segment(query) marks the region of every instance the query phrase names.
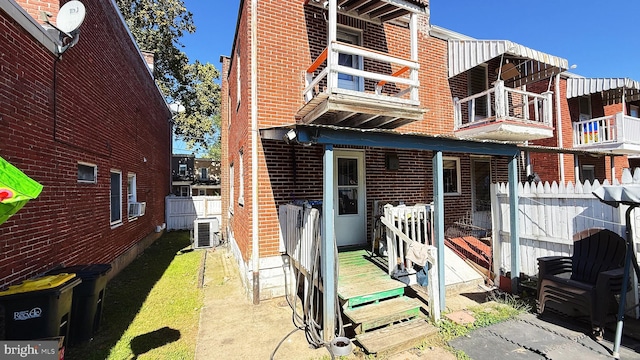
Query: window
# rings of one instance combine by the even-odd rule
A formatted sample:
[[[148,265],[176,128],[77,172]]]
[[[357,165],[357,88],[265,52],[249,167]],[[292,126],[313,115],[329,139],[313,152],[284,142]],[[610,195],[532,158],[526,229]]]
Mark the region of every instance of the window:
[[[486,66],[478,66],[468,70],[468,96],[481,93],[488,89],[488,71]],[[487,96],[483,96],[475,99],[475,108],[474,118],[482,119],[488,117],[488,101],[491,99]],[[472,111],[470,107],[469,112]],[[471,120],[471,113],[469,117]]]
[[[586,179],[587,180],[591,183],[593,183],[595,179],[595,166],[593,165],[582,165],[581,170],[581,180],[583,183]]]
[[[460,158],[443,158],[443,172],[444,194],[447,195],[459,195],[460,193],[461,182],[460,171]]]
[[[110,221],[111,225],[116,225],[122,222],[122,176],[121,172],[113,169],[110,173]]]
[[[198,189],[198,195],[201,196],[205,196],[206,194],[206,190],[204,189]]]
[[[200,176],[201,180],[208,180],[208,169],[206,168],[201,168],[200,171]]]
[[[634,105],[630,105],[630,109],[629,114],[631,117],[640,118],[640,106]]]
[[[182,176],[186,176],[187,170],[187,164],[179,164],[179,175]]]
[[[186,197],[190,196],[190,187],[188,186],[181,186],[180,189],[180,196]]]
[[[232,215],[234,211],[234,167],[233,162],[231,165],[230,163],[229,174],[229,182],[230,186],[229,195],[229,203],[230,201],[229,211]]]
[[[139,205],[137,202],[137,194],[136,175],[129,172],[128,177],[127,185],[128,213],[128,218],[134,218],[140,216],[140,212]]]
[[[237,85],[236,83],[237,89],[237,95],[236,93],[237,99],[237,106],[236,111],[238,111],[240,105],[241,99],[241,69],[240,64],[241,66],[240,59],[240,53],[238,48],[236,55],[236,75]]]
[[[243,155],[243,150],[241,149],[239,153],[239,196],[238,201],[239,205],[243,206],[244,204],[244,176]]]
[[[584,96],[579,98],[579,121],[583,121],[592,119],[591,104],[590,97],[588,96]]]
[[[97,166],[92,164],[82,163],[78,162],[78,170],[77,181],[84,183],[97,183]]]
[[[341,73],[338,73],[338,88],[356,91],[363,91],[364,80],[363,78]],[[339,65],[355,69],[362,70],[363,68],[363,60],[361,56],[349,54],[341,53],[338,56],[338,63]],[[343,43],[359,46],[361,43],[361,35],[359,32],[351,31],[342,28],[337,30],[337,40]]]

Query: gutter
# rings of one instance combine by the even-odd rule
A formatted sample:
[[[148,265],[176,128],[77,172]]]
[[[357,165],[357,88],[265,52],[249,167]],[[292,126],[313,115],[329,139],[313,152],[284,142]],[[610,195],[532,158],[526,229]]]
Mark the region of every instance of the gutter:
[[[258,0],[251,0],[251,62],[251,142],[252,196],[252,268],[253,290],[253,303],[257,306],[260,302],[259,265],[259,212],[258,189],[258,146],[257,105],[257,8]]]
[[[556,106],[556,124],[558,142],[558,146],[562,148],[564,147],[563,140],[562,117],[561,115],[560,90],[560,74],[555,75],[555,84]],[[565,154],[559,153],[560,180],[564,185],[565,181],[564,156]]]

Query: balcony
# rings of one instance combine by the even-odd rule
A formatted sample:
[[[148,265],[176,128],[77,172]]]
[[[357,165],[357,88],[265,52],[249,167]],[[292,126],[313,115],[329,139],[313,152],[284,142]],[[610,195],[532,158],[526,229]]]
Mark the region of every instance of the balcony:
[[[623,113],[617,113],[617,114],[573,123],[573,145],[575,148],[589,150],[606,150],[621,154],[637,154],[640,150],[640,119],[634,117],[623,115]]]
[[[425,111],[420,108],[418,74],[419,62],[392,56],[388,54],[341,42],[335,41],[318,57],[306,71],[304,95],[305,103],[296,114],[296,118],[306,124],[311,123],[366,128],[394,128],[421,119]],[[399,68],[392,74],[366,70],[340,65],[338,59],[344,55],[362,58],[363,62],[372,61],[389,64],[388,68]],[[350,88],[344,85],[346,80],[351,81],[375,83],[375,91],[362,91],[356,86]],[[323,69],[318,71],[324,65]]]
[[[553,136],[552,115],[552,92],[546,92],[542,94],[528,92],[504,86],[504,81],[496,81],[494,88],[462,99],[454,99],[455,133],[456,137],[484,140],[508,141],[519,142],[548,138]]]

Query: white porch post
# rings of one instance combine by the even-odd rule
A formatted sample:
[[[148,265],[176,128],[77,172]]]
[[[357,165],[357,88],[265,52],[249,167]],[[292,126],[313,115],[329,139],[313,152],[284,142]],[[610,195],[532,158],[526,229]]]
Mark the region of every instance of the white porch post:
[[[327,144],[325,148],[323,163],[323,203],[322,207],[323,227],[323,236],[321,250],[322,282],[323,288],[322,296],[323,304],[323,335],[324,341],[328,342],[332,340],[335,334],[336,304],[336,297],[337,289],[335,267],[336,260],[335,255],[334,212],[334,205],[333,201],[334,197],[334,154],[333,145]]]
[[[511,159],[509,163],[508,173],[509,183],[510,218],[510,231],[511,253],[511,275],[512,293],[518,293],[519,278],[520,270],[520,254],[519,231],[519,226],[518,222],[519,218],[519,210],[518,206],[519,202],[518,187],[518,177],[517,156],[514,155]]]
[[[410,16],[410,24],[411,60],[418,63],[418,16],[416,13],[412,12]],[[419,88],[416,86],[411,86],[410,95],[410,99],[413,101],[419,101]],[[418,82],[418,70],[413,67],[410,71],[410,79],[414,82]]]
[[[327,87],[329,91],[338,86],[338,73],[333,70],[338,63],[338,53],[333,50],[333,44],[337,39],[337,0],[328,0],[328,11],[327,34],[327,67],[328,71],[327,78]]]
[[[444,196],[443,173],[443,155],[441,151],[435,151],[432,162],[433,172],[434,196],[434,222],[433,226],[434,230],[434,238],[437,250],[437,262],[439,290],[440,310],[445,311],[445,296],[446,290],[444,262]]]
[[[506,106],[504,82],[501,80],[495,81],[495,111],[497,119],[501,119],[505,118],[507,114],[506,110]]]

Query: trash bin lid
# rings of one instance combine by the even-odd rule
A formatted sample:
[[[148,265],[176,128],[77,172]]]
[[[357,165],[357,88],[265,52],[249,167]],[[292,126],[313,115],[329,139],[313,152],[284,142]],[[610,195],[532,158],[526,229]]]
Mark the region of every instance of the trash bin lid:
[[[75,278],[76,274],[60,273],[62,274],[45,276],[38,278],[26,280],[20,284],[11,286],[6,290],[0,292],[0,296],[4,296],[22,293],[53,289],[63,285]]]
[[[75,273],[79,277],[84,280],[96,279],[106,274],[111,271],[112,267],[110,264],[86,264],[82,265],[75,265],[67,267],[60,268],[49,271],[47,274]]]

